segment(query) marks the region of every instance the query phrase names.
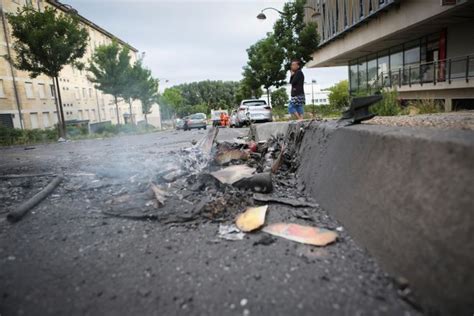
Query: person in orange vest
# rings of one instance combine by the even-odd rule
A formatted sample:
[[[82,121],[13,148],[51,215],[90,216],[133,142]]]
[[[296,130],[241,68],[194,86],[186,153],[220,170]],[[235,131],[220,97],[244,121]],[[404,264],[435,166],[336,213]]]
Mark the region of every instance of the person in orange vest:
[[[220,123],[221,127],[223,127],[225,122],[225,114],[226,113],[222,112],[220,114]]]
[[[227,127],[229,123],[229,117],[225,112],[221,112],[220,117],[221,123],[221,127]]]

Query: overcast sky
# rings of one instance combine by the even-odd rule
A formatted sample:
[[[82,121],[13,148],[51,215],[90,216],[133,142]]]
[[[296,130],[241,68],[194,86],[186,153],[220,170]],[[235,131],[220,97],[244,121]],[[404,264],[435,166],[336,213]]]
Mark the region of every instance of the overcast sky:
[[[84,16],[146,54],[145,63],[153,72],[154,76],[169,80],[168,86],[186,82],[205,80],[240,80],[242,69],[247,59],[246,49],[258,40],[264,37],[267,32],[271,31],[278,14],[273,11],[266,11],[267,17],[265,21],[257,20],[256,16],[261,9],[270,6],[281,9],[285,1],[280,0],[101,0],[64,0],[63,2],[72,5]],[[323,88],[347,77],[347,67],[307,69],[304,70],[308,83],[314,78]],[[162,79],[162,88],[166,85]]]

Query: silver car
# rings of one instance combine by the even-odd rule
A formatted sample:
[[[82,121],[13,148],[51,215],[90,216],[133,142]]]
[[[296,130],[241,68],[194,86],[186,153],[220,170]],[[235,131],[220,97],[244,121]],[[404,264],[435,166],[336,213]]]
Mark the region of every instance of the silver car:
[[[197,113],[191,115],[186,119],[185,120],[183,128],[186,132],[186,130],[197,129],[207,129],[207,118],[205,114],[203,113]]]
[[[251,99],[247,100],[242,100],[237,113],[237,119],[236,125],[240,126],[248,124],[251,122],[272,122],[272,111],[271,107],[267,104],[265,100]]]

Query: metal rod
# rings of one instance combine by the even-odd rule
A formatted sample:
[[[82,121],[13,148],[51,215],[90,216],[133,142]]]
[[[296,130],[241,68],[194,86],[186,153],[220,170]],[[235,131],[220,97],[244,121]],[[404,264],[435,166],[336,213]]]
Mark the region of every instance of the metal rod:
[[[468,55],[466,58],[466,83],[470,82],[469,81],[469,76],[470,58]]]
[[[449,59],[448,64],[448,83],[451,84],[451,75],[452,61],[453,60]]]
[[[411,87],[411,66],[409,66],[408,73],[408,79],[409,87]]]

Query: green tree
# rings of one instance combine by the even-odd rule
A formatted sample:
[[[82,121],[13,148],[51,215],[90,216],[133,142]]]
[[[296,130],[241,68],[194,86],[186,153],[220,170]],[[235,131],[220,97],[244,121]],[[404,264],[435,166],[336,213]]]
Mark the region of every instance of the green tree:
[[[236,106],[236,96],[239,85],[239,82],[229,81],[213,81],[208,80],[204,81],[183,84],[176,86],[181,92],[184,104],[195,106],[202,104],[207,104],[207,110],[219,108],[230,108]]]
[[[69,64],[78,67],[83,66],[77,61],[85,55],[89,35],[86,29],[82,27],[76,15],[58,13],[52,8],[47,7],[44,11],[40,12],[26,6],[15,14],[7,14],[8,20],[12,27],[12,35],[14,39],[13,47],[16,54],[16,58],[13,62],[16,68],[29,72],[31,77],[34,78],[41,74],[45,74],[54,80],[56,88],[56,104],[59,116],[59,132],[61,137],[65,137],[65,121],[58,78],[59,74],[65,65]]]
[[[129,82],[128,80],[130,72],[130,62],[129,49],[125,47],[120,47],[116,41],[109,45],[102,45],[97,48],[92,56],[88,70],[92,75],[88,79],[96,85],[96,88],[104,92],[113,96],[116,109],[117,123],[120,124],[120,117],[119,113],[118,100],[124,93]]]
[[[152,77],[152,73],[149,69],[142,67],[141,62],[139,65],[135,65],[138,69],[138,79],[136,87],[136,98],[141,101],[142,111],[143,115],[144,113],[146,124],[148,125],[147,115],[151,113],[151,108],[154,104],[158,103],[159,98],[158,94],[159,80]]]
[[[184,104],[180,89],[179,89],[175,87],[170,87],[172,88],[167,88],[163,93],[161,98],[159,99],[161,100],[172,109],[174,113],[179,115],[182,114]]]
[[[286,72],[282,65],[284,60],[284,50],[276,44],[275,37],[270,34],[265,38],[252,45],[247,51],[248,55],[248,61],[243,73],[244,79],[249,81],[253,80],[261,86],[263,86],[267,93],[268,103],[270,103],[270,93],[269,89],[273,86],[278,87],[285,84]]]
[[[243,78],[240,82],[236,95],[236,103],[239,104],[242,100],[255,98],[257,99],[262,96],[263,92],[261,88],[261,84],[253,74],[248,65],[243,68]]]
[[[279,88],[271,93],[271,103],[273,108],[280,108],[278,109],[284,108],[284,107],[289,101],[289,97],[287,93],[285,88]]]
[[[314,22],[305,23],[304,21],[306,0],[297,0],[293,2],[287,2],[284,6],[282,16],[274,23],[273,31],[276,43],[280,48],[284,50],[285,69],[289,70],[292,59],[300,59],[303,65],[312,59],[312,55],[319,45],[319,35],[317,31],[317,24]]]
[[[330,92],[328,97],[330,106],[336,109],[340,110],[349,105],[350,98],[349,91],[349,85],[347,80],[342,80],[330,88],[329,87]]]

